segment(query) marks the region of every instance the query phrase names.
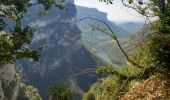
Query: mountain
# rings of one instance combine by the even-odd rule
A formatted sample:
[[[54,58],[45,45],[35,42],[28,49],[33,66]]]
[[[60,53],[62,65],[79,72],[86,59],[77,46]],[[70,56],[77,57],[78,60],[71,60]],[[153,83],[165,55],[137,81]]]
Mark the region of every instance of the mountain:
[[[2,64],[1,62],[0,67],[0,100],[42,100],[39,94],[37,89],[30,85],[25,85],[27,84],[22,83],[17,72],[15,68],[15,65],[13,64]]]
[[[78,24],[78,26],[82,32],[81,38],[82,40],[81,42],[87,47],[95,51],[96,55],[97,55],[101,58],[109,63],[111,63],[117,66],[119,66],[123,63],[122,60],[124,57],[122,54],[122,53],[117,45],[117,43],[110,37],[106,34],[95,30],[92,30],[90,25],[88,24],[96,24],[102,27],[107,28],[105,25],[97,21],[90,19],[84,19],[86,20],[81,20]],[[79,19],[87,17],[92,17],[98,19],[107,23],[115,33],[115,34],[119,40],[122,45],[123,43],[123,42],[127,41],[132,34],[131,34],[127,31],[125,29],[121,28],[112,22],[107,19],[107,14],[103,12],[101,12],[94,8],[89,8],[80,6],[76,6],[77,8],[77,18]],[[107,30],[108,32],[108,29]]]
[[[81,44],[81,32],[77,26],[76,12],[76,8],[74,4],[73,5],[74,0],[70,0],[66,2],[64,11],[54,7],[51,8],[46,15],[37,16],[38,12],[42,10],[42,6],[35,6],[29,9],[27,14],[24,16],[23,23],[21,24],[28,25],[29,25],[37,29],[34,35],[33,41],[32,42],[29,47],[33,50],[37,49],[42,46],[47,47],[42,50],[41,53],[40,61],[37,62],[29,60],[24,60],[26,59],[19,60],[17,64],[18,68],[22,74],[23,78],[24,81],[34,86],[39,89],[40,93],[40,94],[43,98],[43,100],[47,100],[48,89],[49,89],[52,84],[58,83],[67,80],[69,80],[74,87],[76,88],[76,92],[81,95],[84,91],[88,90],[88,89],[92,83],[93,84],[96,80],[96,76],[91,76],[92,73],[88,74],[84,74],[74,77],[70,77],[75,74],[79,73],[88,68],[95,68],[98,63],[98,62],[87,48]]]
[[[118,26],[112,22],[107,19],[107,14],[103,12],[99,11],[95,8],[89,8],[80,6],[76,6],[77,10],[77,18],[80,19],[87,17],[90,17],[95,18],[102,21],[106,22],[111,28],[115,33],[117,36],[118,37],[127,37],[129,36],[129,32],[122,28]],[[104,27],[105,28],[107,27],[103,24],[97,21],[90,19],[87,19],[80,21],[78,25],[82,31],[82,29],[90,30],[89,24],[97,24]]]
[[[138,30],[143,27],[144,27],[144,24],[139,22],[125,22],[127,23],[118,24],[118,26],[126,30],[130,33],[133,34],[137,32],[137,30]]]

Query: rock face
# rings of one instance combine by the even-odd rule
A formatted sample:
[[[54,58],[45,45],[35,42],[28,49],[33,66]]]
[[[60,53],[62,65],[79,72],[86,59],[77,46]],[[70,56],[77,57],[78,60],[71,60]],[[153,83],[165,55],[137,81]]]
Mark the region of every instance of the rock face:
[[[18,80],[16,76],[16,72],[15,69],[14,64],[1,64],[0,67],[0,100],[16,100],[16,99],[18,95],[19,89]]]
[[[42,100],[37,89],[32,86],[28,85],[28,86],[23,83],[21,83],[18,75],[16,72],[14,64],[0,64],[0,100]],[[37,99],[34,99],[35,98]]]
[[[54,7],[51,8],[46,15],[41,16],[37,16],[38,12],[40,11],[42,7],[40,6],[34,6],[33,8],[29,9],[29,12],[25,15],[25,19],[23,20],[23,24],[28,25],[29,25],[36,28],[37,30],[34,36],[34,38],[29,48],[36,49],[42,46],[47,46],[47,48],[44,48],[41,52],[40,62],[35,62],[28,60],[20,60],[18,63],[19,68],[23,75],[23,79],[27,82],[38,88],[42,97],[43,97],[43,100],[46,100],[47,98],[48,91],[51,85],[55,83],[61,82],[65,80],[70,80],[75,87],[76,85],[76,88],[77,92],[81,94],[82,93],[87,90],[90,85],[96,81],[96,78],[85,74],[72,78],[70,77],[73,75],[80,72],[85,69],[88,68],[93,68],[97,65],[97,61],[94,59],[92,54],[82,45],[80,41],[81,39],[81,31],[78,29],[76,19],[76,9],[74,3],[75,2],[70,0],[66,2],[65,6],[65,10],[59,10],[58,8]]]

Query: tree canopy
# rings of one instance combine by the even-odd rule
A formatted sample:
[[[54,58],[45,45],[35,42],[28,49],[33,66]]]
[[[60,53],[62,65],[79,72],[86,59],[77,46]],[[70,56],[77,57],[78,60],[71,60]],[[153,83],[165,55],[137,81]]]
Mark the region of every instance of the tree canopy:
[[[11,63],[15,61],[16,59],[25,58],[31,58],[34,60],[38,60],[39,57],[38,50],[33,51],[29,49],[27,45],[31,43],[31,40],[33,36],[35,29],[29,26],[25,26],[25,27],[21,24],[21,20],[22,20],[24,15],[30,7],[40,4],[43,5],[45,11],[46,10],[47,10],[53,5],[61,9],[63,9],[64,5],[64,0],[35,0],[35,2],[33,2],[30,0],[1,0],[0,3],[0,63]],[[14,22],[15,24],[15,25],[10,27],[10,22]],[[7,21],[10,20],[12,21]]]

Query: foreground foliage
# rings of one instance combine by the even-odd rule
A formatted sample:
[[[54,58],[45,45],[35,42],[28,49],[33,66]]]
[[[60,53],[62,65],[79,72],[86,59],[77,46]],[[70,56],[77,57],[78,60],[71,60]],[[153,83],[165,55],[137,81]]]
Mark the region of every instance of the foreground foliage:
[[[129,54],[127,58],[128,62],[126,66],[119,68],[112,66],[102,66],[97,69],[97,72],[107,75],[108,76],[104,78],[95,83],[88,92],[83,95],[83,100],[119,100],[117,99],[126,100],[141,100],[146,99],[151,100],[155,99],[164,100],[169,100],[170,96],[169,91],[170,87],[169,82],[170,84],[169,76],[170,78],[170,65],[169,61],[170,57],[170,20],[170,0],[146,0],[148,1],[142,0],[121,0],[125,7],[131,8],[135,10],[142,15],[145,16],[149,23],[146,27],[151,26],[149,33],[143,33],[144,35],[142,43]],[[156,18],[157,20],[153,22],[150,21],[150,18]],[[115,3],[111,0],[103,0],[109,3]]]
[[[61,84],[56,84],[52,85],[49,93],[49,100],[74,100],[74,93],[72,88],[70,87],[69,89],[66,85],[66,83],[59,83]]]
[[[37,89],[34,87],[30,85],[25,85],[25,84],[20,82],[19,85],[19,89],[20,89],[18,98],[16,99],[19,100],[42,100],[42,99],[39,93],[38,89]]]
[[[139,82],[135,85],[132,86],[134,87],[131,87],[129,91],[124,95],[120,97],[120,100],[147,100],[145,99],[152,100],[169,100],[170,98],[170,94],[169,96],[170,90],[169,84],[170,80],[168,77],[167,77],[159,75],[160,76],[156,75],[158,76],[151,76],[150,78],[143,82],[139,83]]]
[[[35,0],[34,2],[30,2],[30,0],[1,0],[0,3],[0,63],[11,63],[15,62],[15,60],[22,58],[31,58],[34,60],[38,60],[39,57],[38,50],[31,50],[28,45],[30,44],[33,37],[34,30],[32,27],[28,26],[23,26],[22,24],[22,20],[24,15],[30,7],[40,4],[44,6],[44,9],[41,11],[39,12],[46,11],[53,5],[54,5],[59,8],[63,9],[63,0],[56,0],[58,1],[52,0]]]

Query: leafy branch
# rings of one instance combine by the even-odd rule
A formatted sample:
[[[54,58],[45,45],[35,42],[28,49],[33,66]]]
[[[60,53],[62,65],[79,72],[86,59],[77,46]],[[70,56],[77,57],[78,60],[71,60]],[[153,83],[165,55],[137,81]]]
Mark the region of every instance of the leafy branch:
[[[22,20],[25,13],[27,12],[28,8],[38,4],[44,5],[43,6],[45,10],[51,9],[49,8],[54,5],[55,6],[61,9],[65,8],[64,7],[64,0],[36,0],[35,3],[31,3],[30,0],[1,0],[0,3],[0,63],[11,63],[15,62],[15,60],[23,58],[30,58],[37,61],[40,55],[39,54],[39,50],[41,49],[33,51],[26,45],[29,45],[30,44],[33,37],[33,35],[34,31],[36,30],[29,26],[25,26],[25,27],[21,24],[21,20]],[[16,24],[14,26],[8,27],[10,29],[7,29],[8,24],[10,24],[11,23],[6,20],[10,20],[9,19]]]

